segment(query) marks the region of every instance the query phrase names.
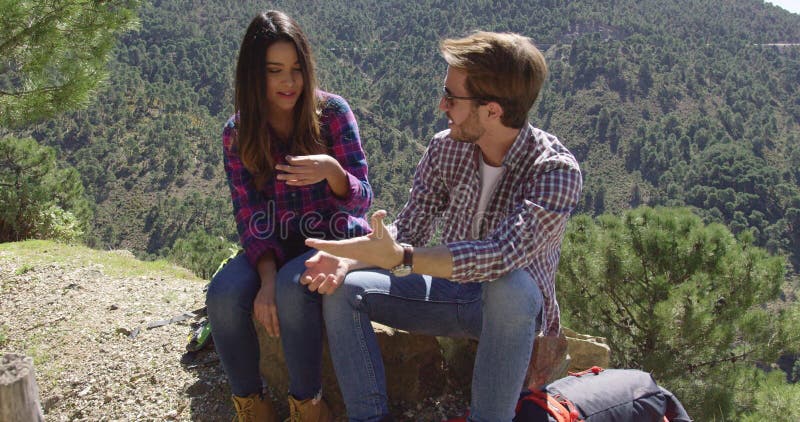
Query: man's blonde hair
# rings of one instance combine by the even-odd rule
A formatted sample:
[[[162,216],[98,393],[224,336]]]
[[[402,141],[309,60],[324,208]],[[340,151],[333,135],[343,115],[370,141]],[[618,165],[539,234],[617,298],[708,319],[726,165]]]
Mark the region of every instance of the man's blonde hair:
[[[525,125],[528,113],[537,98],[547,73],[547,66],[543,55],[535,46],[529,38],[513,33],[499,33],[479,31],[463,38],[443,40],[440,44],[440,51],[449,66],[467,72],[466,87],[470,95],[499,103],[503,109],[502,123],[507,127],[520,128]]]

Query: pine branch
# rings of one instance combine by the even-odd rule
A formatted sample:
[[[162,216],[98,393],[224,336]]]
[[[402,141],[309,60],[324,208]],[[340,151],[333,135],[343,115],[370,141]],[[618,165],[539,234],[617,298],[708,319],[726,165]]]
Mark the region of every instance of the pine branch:
[[[699,368],[704,366],[708,366],[713,367],[719,364],[728,362],[733,363],[743,359],[752,353],[752,351],[748,351],[738,355],[733,355],[725,358],[693,364],[688,364],[687,369],[690,373]]]
[[[62,6],[61,8],[54,8],[47,14],[42,17],[42,19],[33,22],[17,33],[13,35],[7,40],[0,45],[0,52],[6,52],[11,49],[15,45],[21,43],[24,38],[29,36],[44,25],[49,24],[58,19],[60,13],[64,10],[66,6]]]
[[[39,88],[35,89],[26,91],[8,92],[9,91],[0,90],[0,95],[5,95],[19,97],[27,95],[41,93],[57,91],[61,87],[54,87],[49,87]]]

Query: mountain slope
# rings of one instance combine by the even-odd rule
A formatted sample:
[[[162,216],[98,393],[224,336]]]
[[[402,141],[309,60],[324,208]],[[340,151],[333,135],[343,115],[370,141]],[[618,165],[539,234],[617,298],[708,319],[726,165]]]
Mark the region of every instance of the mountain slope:
[[[196,0],[175,2],[152,1],[141,9],[142,29],[121,39],[112,64],[113,78],[92,107],[27,129],[36,139],[59,147],[65,159],[77,167],[98,206],[91,244],[130,248],[140,254],[156,254],[195,228],[236,240],[222,167],[219,134],[223,122],[232,112],[232,72],[240,38],[251,17],[259,10],[277,7],[296,17],[309,35],[316,54],[323,88],[344,96],[354,108],[370,163],[370,177],[377,195],[376,205],[396,214],[405,199],[413,169],[431,135],[445,126],[436,105],[445,67],[437,52],[437,40],[477,29],[519,32],[531,37],[545,52],[552,72],[531,115],[534,124],[557,135],[577,155],[585,171],[585,193],[579,211],[589,213],[616,212],[641,204],[691,205],[709,221],[725,221],[736,233],[752,227],[759,244],[799,260],[800,242],[800,46],[772,46],[776,43],[800,43],[800,17],[755,0],[653,1],[440,1],[270,2],[256,5]]]

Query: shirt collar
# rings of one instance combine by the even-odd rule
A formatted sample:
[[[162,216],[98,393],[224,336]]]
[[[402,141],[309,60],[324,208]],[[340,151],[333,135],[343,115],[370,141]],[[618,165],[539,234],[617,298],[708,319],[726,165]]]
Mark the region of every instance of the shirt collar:
[[[525,153],[527,141],[532,134],[534,128],[527,122],[521,129],[518,135],[512,145],[506,153],[503,159],[502,165],[505,167],[514,167],[525,159],[526,154]]]

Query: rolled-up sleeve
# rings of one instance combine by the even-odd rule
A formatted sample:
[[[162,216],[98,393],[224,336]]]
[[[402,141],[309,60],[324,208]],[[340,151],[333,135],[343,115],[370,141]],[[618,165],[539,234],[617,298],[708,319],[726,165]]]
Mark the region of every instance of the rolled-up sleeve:
[[[345,171],[349,187],[347,194],[343,197],[338,197],[327,187],[330,197],[339,210],[352,215],[365,215],[371,205],[373,197],[372,189],[368,180],[368,166],[362,146],[357,123],[349,104],[339,96],[332,95],[328,98],[324,113],[324,123],[328,128],[331,139],[331,154],[340,164]]]

